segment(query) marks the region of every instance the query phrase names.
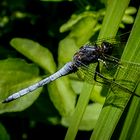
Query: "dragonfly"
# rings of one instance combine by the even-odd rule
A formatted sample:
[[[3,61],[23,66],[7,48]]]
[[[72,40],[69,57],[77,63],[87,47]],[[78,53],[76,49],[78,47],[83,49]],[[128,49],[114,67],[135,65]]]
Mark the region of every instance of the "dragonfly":
[[[77,72],[80,69],[88,69],[88,66],[91,64],[97,64],[95,70],[96,71],[90,71],[91,74],[94,81],[104,84],[105,83],[112,85],[113,85],[113,87],[126,91],[128,93],[130,93],[138,97],[140,97],[139,95],[132,91],[128,88],[122,84],[116,82],[114,78],[111,79],[102,74],[102,72],[100,68],[101,67],[100,65],[102,64],[105,70],[109,73],[110,71],[110,67],[116,70],[117,68],[128,67],[135,70],[140,68],[140,64],[138,64],[127,62],[121,62],[120,59],[117,58],[111,55],[113,51],[114,47],[114,44],[109,42],[110,41],[99,41],[101,42],[100,45],[95,42],[96,43],[92,43],[86,44],[79,49],[74,55],[72,61],[71,61],[67,63],[59,70],[53,74],[32,85],[17,92],[11,95],[4,100],[3,101],[2,103],[7,103],[17,99],[35,90],[40,87],[44,86],[44,85],[49,83],[63,76]],[[98,77],[103,80],[98,80]],[[132,83],[131,80],[130,83]]]

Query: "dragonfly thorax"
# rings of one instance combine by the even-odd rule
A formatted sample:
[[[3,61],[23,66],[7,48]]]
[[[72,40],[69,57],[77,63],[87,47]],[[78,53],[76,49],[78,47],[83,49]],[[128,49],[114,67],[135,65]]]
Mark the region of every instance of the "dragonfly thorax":
[[[77,66],[81,66],[82,63],[86,65],[93,63],[95,63],[99,61],[99,59],[100,59],[104,60],[105,58],[105,54],[108,55],[110,55],[112,53],[113,45],[111,43],[107,42],[102,42],[101,45],[98,46],[97,44],[92,45],[88,45],[82,46],[78,52],[76,52],[73,58],[73,60]]]
[[[86,45],[82,47],[81,47],[79,51],[76,53],[75,54],[73,58],[73,60],[79,67],[81,64],[82,63],[88,65],[88,64],[97,62],[99,57],[99,47],[95,46],[97,45],[93,46]]]

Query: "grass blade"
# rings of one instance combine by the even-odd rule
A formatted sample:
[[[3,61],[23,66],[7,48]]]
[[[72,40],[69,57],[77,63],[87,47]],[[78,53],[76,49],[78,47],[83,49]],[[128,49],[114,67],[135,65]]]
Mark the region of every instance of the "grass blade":
[[[71,123],[67,132],[66,137],[65,135],[65,140],[74,140],[76,136],[79,126],[80,122],[82,118],[87,105],[90,97],[90,92],[91,94],[92,88],[93,86],[89,84],[85,83],[84,83],[82,92],[81,93],[80,97],[77,104],[76,109],[71,119]]]
[[[95,129],[93,134],[92,135],[91,140],[96,139],[96,140],[104,138],[104,140],[106,140],[110,139],[116,127],[116,125],[118,125],[119,120],[130,98],[130,96],[131,95],[122,93],[122,91],[119,91],[116,96],[113,92],[109,93],[109,95],[107,98],[104,106],[98,121],[97,126]],[[133,43],[135,42],[134,39],[138,34],[140,31],[138,21],[140,19],[139,17],[139,13],[138,13],[136,22],[135,22],[132,33],[128,42],[122,58],[122,60],[132,60],[136,62],[138,62],[139,53],[137,53],[140,48],[139,43],[140,42],[136,42],[139,44]],[[128,137],[124,138],[124,135],[122,135],[121,139],[126,139],[129,137],[130,140],[129,134]],[[130,119],[131,115],[129,118],[129,122],[131,120],[133,123],[133,120]],[[132,43],[135,48],[133,50],[132,47]],[[117,77],[121,76],[121,72]],[[125,130],[123,134],[127,133],[126,132]],[[132,77],[127,77],[130,78],[134,78]],[[127,127],[130,125],[129,123]],[[119,135],[115,136],[118,137],[118,136]],[[117,129],[116,132],[118,131]],[[130,130],[129,133],[130,135]],[[132,114],[132,111],[131,112]],[[132,132],[131,133],[132,135]]]
[[[123,127],[120,138],[121,140],[126,139],[139,139],[140,135],[139,133],[140,127],[140,112],[139,114],[140,106],[140,99],[135,97],[134,97],[131,103],[126,119],[124,124]],[[125,57],[134,62],[140,63],[140,56],[139,58],[140,53],[139,48],[140,50],[140,40],[139,36],[140,30],[140,9],[139,9],[135,23],[133,29],[133,38],[130,39],[128,45],[126,52],[123,56],[125,59]],[[136,93],[140,94],[140,86],[139,84],[136,90]],[[129,58],[130,54],[135,54],[130,57]],[[135,47],[132,47],[133,46]],[[129,48],[131,49],[128,49]]]

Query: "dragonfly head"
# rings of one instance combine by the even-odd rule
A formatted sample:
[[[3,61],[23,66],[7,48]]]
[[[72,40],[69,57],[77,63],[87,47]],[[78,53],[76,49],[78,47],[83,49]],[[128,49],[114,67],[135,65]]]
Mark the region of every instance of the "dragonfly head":
[[[113,49],[113,44],[109,43],[110,42],[103,41],[101,44],[101,48],[103,53],[106,54],[110,55],[112,53]]]

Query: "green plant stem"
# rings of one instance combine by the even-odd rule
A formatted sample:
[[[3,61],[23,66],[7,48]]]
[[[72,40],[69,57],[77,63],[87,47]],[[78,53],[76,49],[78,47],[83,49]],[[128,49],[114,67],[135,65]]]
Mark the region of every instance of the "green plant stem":
[[[140,132],[139,134],[140,128],[140,111],[139,113],[140,107],[140,99],[136,97],[134,97],[131,103],[129,110],[127,114],[127,116],[124,123],[122,131],[121,130],[120,140],[131,139],[135,139],[135,140],[140,138]],[[130,62],[131,61],[138,63],[140,63],[140,45],[140,39],[139,35],[140,31],[140,7],[136,18],[135,24],[134,24],[132,32],[133,32],[133,37],[131,38],[130,39],[128,43],[129,46],[127,47],[125,52],[126,52],[123,56],[123,58],[128,58]],[[138,95],[140,92],[140,86],[138,83],[138,86],[136,90],[135,91]],[[133,46],[135,47],[132,47]]]
[[[98,122],[93,134],[92,135],[91,140],[96,139],[96,140],[104,138],[104,140],[106,140],[110,139],[113,133],[125,108],[130,98],[129,94],[122,93],[120,90],[117,94],[118,95],[114,95],[112,92],[109,94],[104,107],[99,118]],[[125,50],[123,56],[121,60],[130,60],[136,62],[140,62],[139,53],[140,53],[138,50],[140,49],[139,38],[138,33],[139,35],[140,29],[139,25],[140,19],[140,15],[138,12],[137,18],[132,31],[132,34],[131,34],[129,39]],[[132,129],[134,130],[134,119],[136,118],[136,114],[139,115],[135,112],[138,108],[139,103],[135,101],[131,111],[130,112],[130,116],[128,116],[127,125],[121,137],[121,139],[126,139],[133,135],[132,133],[133,133]],[[128,76],[128,79],[131,78],[132,81],[134,77],[129,77],[132,75]],[[139,73],[138,73],[133,74],[137,77]],[[112,103],[110,103],[111,101],[108,101],[112,98]],[[133,108],[136,105],[137,107],[137,109],[135,108]],[[134,117],[133,119],[129,119],[133,116]],[[121,73],[117,76],[117,77],[121,75]],[[134,72],[135,71],[131,72],[130,73],[130,74]],[[126,135],[126,131],[128,132]],[[119,134],[115,136],[117,137]],[[134,100],[136,101],[135,97]],[[134,48],[131,47],[134,46]],[[137,135],[138,137],[138,132]],[[123,137],[126,136],[125,138]],[[133,115],[132,114],[133,111]],[[133,127],[131,127],[132,125]],[[139,128],[138,126],[137,128]],[[116,131],[118,131],[117,129]],[[119,105],[121,106],[118,106]]]

